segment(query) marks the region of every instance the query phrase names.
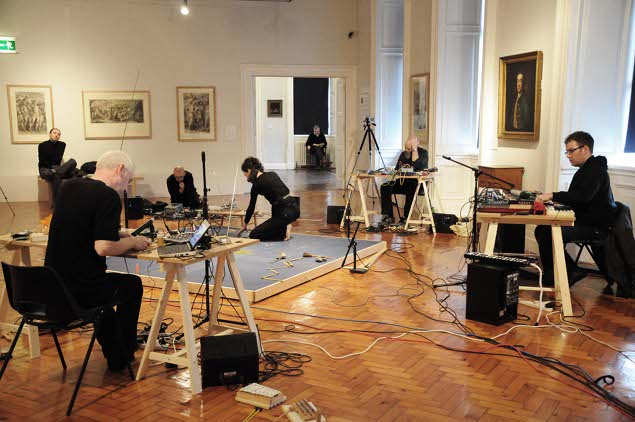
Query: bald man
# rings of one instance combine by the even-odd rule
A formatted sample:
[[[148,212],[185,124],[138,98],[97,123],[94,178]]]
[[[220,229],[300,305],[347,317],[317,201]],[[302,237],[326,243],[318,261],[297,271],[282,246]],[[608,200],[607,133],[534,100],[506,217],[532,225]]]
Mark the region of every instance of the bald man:
[[[393,194],[405,194],[406,199],[405,204],[403,221],[405,221],[413,202],[417,184],[417,179],[404,179],[385,183],[381,187],[380,192],[381,196],[382,220],[382,224],[393,224],[395,221],[393,216],[392,197]],[[399,156],[396,169],[406,166],[412,167],[416,171],[421,171],[428,167],[428,151],[419,147],[419,141],[416,136],[410,135],[405,144],[405,149]]]
[[[167,186],[171,199],[171,203],[179,203],[188,208],[199,208],[201,205],[201,201],[194,185],[193,177],[191,173],[187,171],[181,166],[176,166],[173,171],[173,174],[166,179]]]

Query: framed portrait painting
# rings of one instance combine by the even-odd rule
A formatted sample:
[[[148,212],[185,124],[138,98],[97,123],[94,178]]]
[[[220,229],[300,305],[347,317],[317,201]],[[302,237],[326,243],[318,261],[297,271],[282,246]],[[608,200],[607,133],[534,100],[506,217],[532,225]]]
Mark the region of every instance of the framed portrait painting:
[[[267,117],[283,117],[283,100],[267,100]]]
[[[7,92],[9,111],[11,142],[14,144],[36,144],[47,140],[48,133],[54,126],[52,98],[52,89],[50,85],[7,85]]]
[[[541,99],[542,57],[541,50],[527,53],[504,57],[500,57],[499,68],[499,91],[498,138],[536,141],[539,139],[540,125]]]
[[[176,87],[177,99],[177,114],[178,140],[183,142],[192,141],[212,141],[216,140],[216,119],[215,90],[215,86],[203,86],[199,87]]]
[[[82,91],[85,139],[90,140],[121,139],[142,139],[151,137],[150,91]]]
[[[412,75],[410,82],[410,133],[416,136],[420,142],[424,144],[428,142],[429,124],[429,97],[430,73],[422,73],[424,74]]]

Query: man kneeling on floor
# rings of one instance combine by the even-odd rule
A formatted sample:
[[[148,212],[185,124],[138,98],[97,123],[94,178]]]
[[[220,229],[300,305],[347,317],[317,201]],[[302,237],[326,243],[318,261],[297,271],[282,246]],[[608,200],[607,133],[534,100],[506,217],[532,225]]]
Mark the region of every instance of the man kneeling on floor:
[[[150,241],[143,236],[132,237],[126,232],[120,231],[121,203],[119,195],[127,186],[134,173],[134,165],[125,153],[118,151],[104,153],[98,160],[93,178],[79,178],[69,180],[60,187],[57,205],[53,212],[45,261],[45,265],[53,268],[61,275],[76,298],[80,306],[88,308],[114,302],[117,306],[116,312],[111,308],[104,313],[101,329],[97,336],[110,370],[120,370],[125,368],[128,362],[134,360],[134,353],[137,347],[136,338],[137,325],[143,291],[141,280],[135,275],[106,272],[106,256],[120,255],[130,250],[142,251],[149,246]],[[128,352],[127,356],[122,356],[115,324],[119,324]]]

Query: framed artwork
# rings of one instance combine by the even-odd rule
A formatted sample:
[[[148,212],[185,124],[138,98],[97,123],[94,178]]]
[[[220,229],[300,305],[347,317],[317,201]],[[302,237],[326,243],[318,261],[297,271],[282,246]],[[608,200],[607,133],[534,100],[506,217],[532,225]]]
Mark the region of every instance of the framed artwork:
[[[429,124],[429,95],[430,73],[412,75],[410,82],[410,133],[418,137],[419,141],[424,144],[428,142]]]
[[[50,85],[7,85],[7,95],[8,99],[11,142],[14,144],[36,144],[48,140],[48,133],[54,126],[52,98],[52,89]]]
[[[510,56],[501,57],[499,63],[499,87],[498,138],[537,141],[539,138],[541,102],[542,56],[541,50],[527,53]]]
[[[183,142],[190,141],[212,141],[216,140],[216,119],[215,90],[215,86],[206,86],[202,87],[176,87],[177,99],[177,122],[178,140]]]
[[[150,91],[82,91],[85,139],[90,140],[119,139],[142,139],[151,137]]]
[[[267,100],[267,117],[282,117],[283,115],[283,100]]]

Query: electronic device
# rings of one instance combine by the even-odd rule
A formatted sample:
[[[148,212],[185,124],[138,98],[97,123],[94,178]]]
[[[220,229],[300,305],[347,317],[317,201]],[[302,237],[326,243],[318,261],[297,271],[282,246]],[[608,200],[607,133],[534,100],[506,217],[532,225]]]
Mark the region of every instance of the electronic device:
[[[143,218],[144,214],[143,202],[143,198],[139,196],[133,197],[127,197],[127,212],[129,220],[138,220]]]
[[[164,236],[164,241],[170,243],[185,243],[189,241],[193,235],[194,232],[189,231],[187,232],[181,232]]]
[[[489,255],[484,253],[478,252],[467,252],[463,255],[466,259],[475,260],[490,264],[503,265],[508,265],[517,267],[522,266],[526,266],[530,265],[531,261],[529,259],[521,258],[499,255]]]
[[[202,383],[203,388],[222,385],[226,386],[239,384],[246,385],[253,382],[258,382],[259,372],[259,356],[256,333],[250,332],[246,333],[216,336],[205,336],[200,339],[201,348],[200,352]]]
[[[519,271],[507,263],[503,264],[477,262],[468,264],[466,306],[466,319],[478,321],[497,326],[516,319],[517,315],[519,283]],[[491,257],[480,258],[483,262]]]
[[[209,228],[211,226],[207,220],[203,220],[202,224],[198,228],[189,240],[189,241],[185,243],[166,245],[158,247],[157,250],[158,255],[162,258],[175,257],[184,257],[196,255],[196,248]]]
[[[184,213],[184,209],[183,204],[177,203],[171,203],[171,204],[165,207],[164,210],[164,214],[169,215],[179,214],[183,214]]]
[[[29,238],[29,236],[32,232],[29,230],[25,230],[20,232],[14,233],[11,235],[12,239],[17,240],[28,240]]]
[[[132,235],[130,236],[135,236],[142,235],[142,234],[147,237],[154,237],[156,236],[155,231],[154,224],[153,226],[154,218],[151,218],[148,220],[142,225],[130,234]],[[149,233],[142,233],[146,230],[149,230]]]
[[[343,218],[345,210],[345,206],[327,206],[327,224],[339,224]]]

